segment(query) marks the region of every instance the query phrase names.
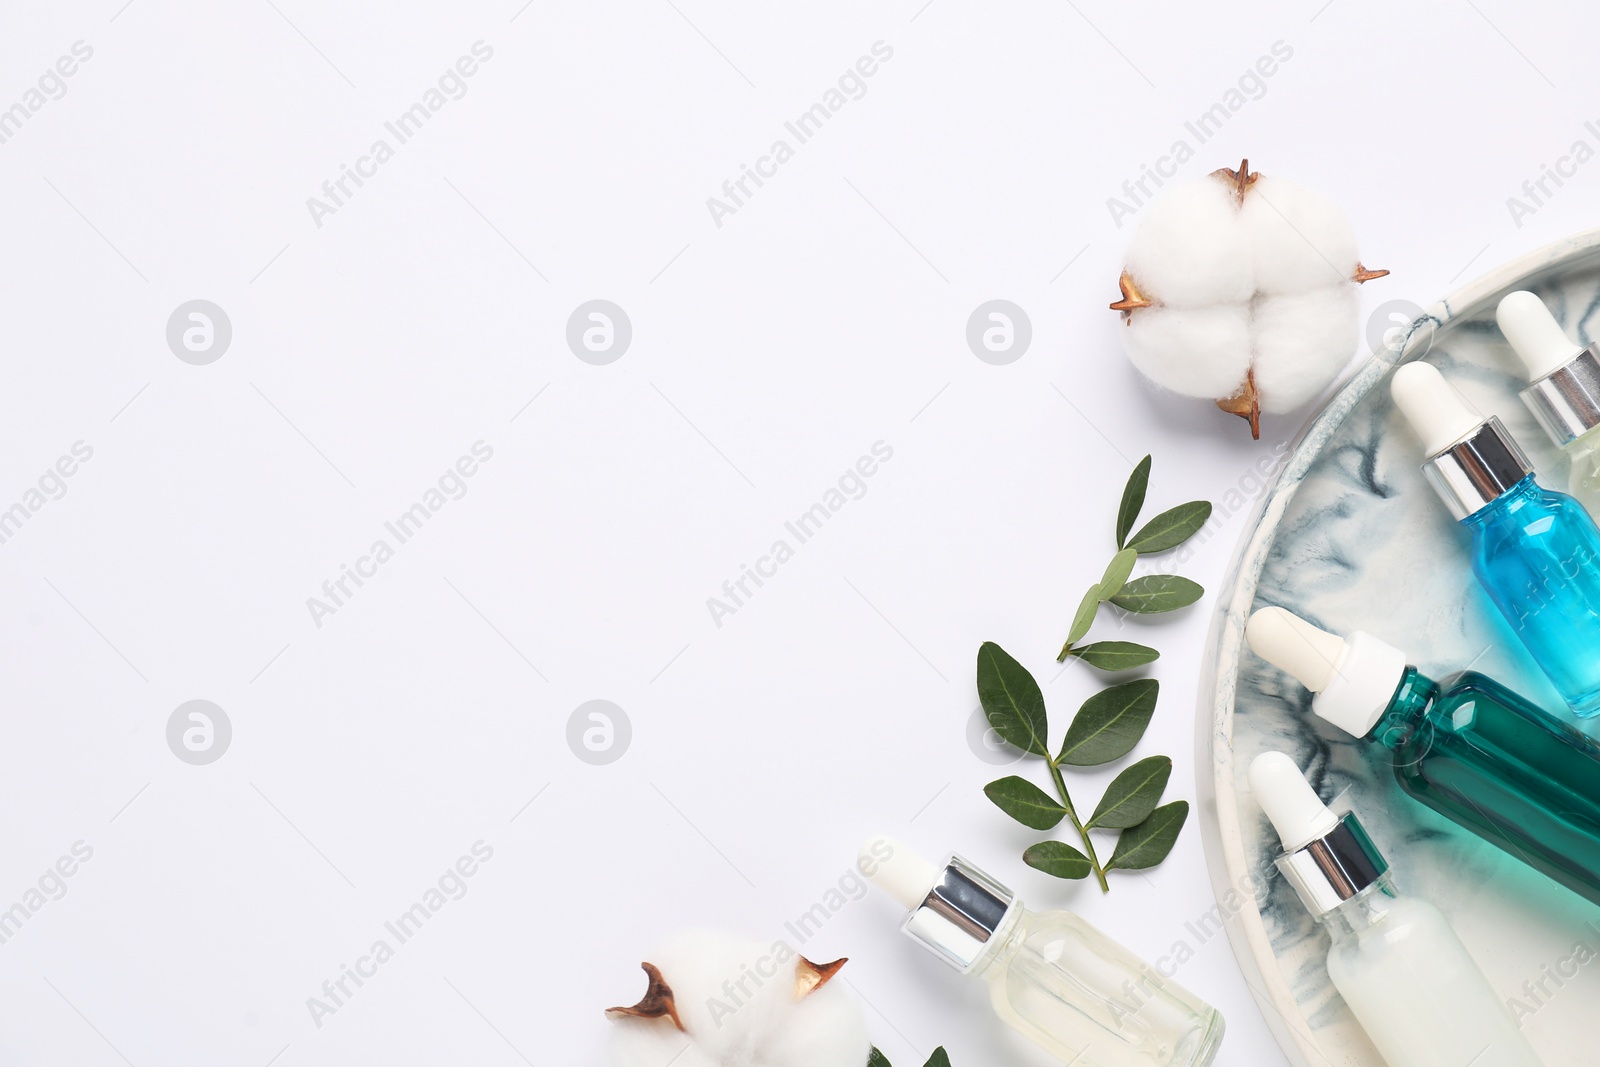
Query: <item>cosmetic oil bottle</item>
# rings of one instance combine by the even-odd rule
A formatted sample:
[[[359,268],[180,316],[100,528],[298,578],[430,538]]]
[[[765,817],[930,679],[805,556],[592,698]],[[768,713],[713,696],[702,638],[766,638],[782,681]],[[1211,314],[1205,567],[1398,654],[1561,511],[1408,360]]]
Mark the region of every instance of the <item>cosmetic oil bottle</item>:
[[[1481,416],[1429,363],[1410,363],[1396,371],[1391,387],[1394,400],[1420,437],[1428,458],[1422,471],[1456,519],[1470,532],[1472,568],[1486,592],[1574,713],[1584,717],[1600,713],[1600,531],[1586,510],[1569,495],[1544,489],[1533,478],[1527,458],[1497,418]]]
[[[1497,319],[1504,335],[1527,369],[1530,384],[1520,395],[1551,440],[1570,458],[1568,491],[1588,509],[1592,516],[1600,516],[1600,345],[1583,346],[1570,340],[1542,301],[1532,292],[1520,291],[1506,295],[1497,306]]]
[[[1390,1067],[1540,1067],[1540,1061],[1520,1033],[1505,1006],[1439,910],[1426,901],[1397,894],[1383,858],[1353,812],[1338,818],[1322,803],[1291,758],[1279,752],[1266,752],[1255,759],[1248,771],[1253,793],[1278,833],[1285,851],[1276,864],[1314,918],[1327,930],[1332,942],[1326,965],[1334,985]]]
[[[892,838],[870,839],[861,850],[860,869],[909,911],[902,930],[958,971],[987,981],[995,1011],[1006,1022],[1065,1063],[1080,1067],[1203,1067],[1212,1063],[1222,1039],[1225,1023],[1219,1013],[1069,911],[1028,912],[1012,892],[957,855],[935,866]]]
[[[1257,655],[1293,676],[1314,693],[1312,711],[1346,733],[1381,744],[1391,751],[1395,777],[1406,794],[1600,905],[1600,744],[1488,677],[1467,671],[1435,681],[1421,674],[1398,649],[1357,630],[1346,639],[1327,633],[1279,607],[1258,610],[1246,625],[1246,639]]]

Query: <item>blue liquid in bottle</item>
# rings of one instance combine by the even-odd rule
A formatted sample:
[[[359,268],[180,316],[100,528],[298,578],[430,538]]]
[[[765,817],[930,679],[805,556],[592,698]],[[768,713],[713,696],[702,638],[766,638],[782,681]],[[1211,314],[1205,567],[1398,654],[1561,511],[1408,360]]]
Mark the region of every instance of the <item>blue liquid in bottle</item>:
[[[1584,508],[1571,496],[1541,488],[1530,474],[1488,505],[1460,521],[1472,534],[1472,566],[1483,587],[1572,710],[1580,716],[1600,715],[1600,530]]]
[[[1427,458],[1422,471],[1449,510],[1471,534],[1471,566],[1477,578],[1532,657],[1576,715],[1600,715],[1600,530],[1583,506],[1569,495],[1544,489],[1533,479],[1531,463],[1497,417],[1484,417],[1428,363],[1413,362],[1396,370],[1390,394],[1421,440]]]

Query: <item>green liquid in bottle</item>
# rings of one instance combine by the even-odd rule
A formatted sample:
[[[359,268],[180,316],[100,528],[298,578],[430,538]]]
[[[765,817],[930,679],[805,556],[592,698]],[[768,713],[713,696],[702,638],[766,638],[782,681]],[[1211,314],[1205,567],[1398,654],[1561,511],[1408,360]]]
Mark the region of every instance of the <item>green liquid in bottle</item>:
[[[1385,714],[1368,737],[1393,750],[1396,779],[1410,796],[1600,905],[1600,744],[1489,678],[1474,672],[1463,672],[1436,683],[1408,666]]]

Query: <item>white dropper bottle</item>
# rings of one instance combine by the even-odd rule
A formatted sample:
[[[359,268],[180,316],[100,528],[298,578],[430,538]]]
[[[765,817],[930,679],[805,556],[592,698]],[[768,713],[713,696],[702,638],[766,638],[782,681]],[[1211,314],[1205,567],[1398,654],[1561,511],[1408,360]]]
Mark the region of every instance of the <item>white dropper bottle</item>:
[[[901,929],[959,972],[980,977],[989,985],[993,1008],[1002,1019],[1062,1061],[1078,1067],[1208,1067],[1223,1040],[1224,1022],[1219,1012],[1071,912],[1030,913],[1009,889],[961,857],[953,855],[942,865],[929,862],[895,839],[879,835],[862,844],[857,868],[909,912]]]
[[[1530,291],[1516,291],[1502,298],[1497,309],[1497,320],[1504,335],[1525,366],[1530,384],[1520,395],[1552,441],[1570,457],[1569,490],[1594,515],[1600,518],[1600,346],[1585,346],[1571,340],[1541,299]]]
[[[1285,851],[1276,864],[1314,918],[1327,929],[1332,940],[1326,966],[1333,984],[1390,1067],[1541,1067],[1540,1061],[1516,1027],[1505,1006],[1440,911],[1426,901],[1396,894],[1385,861],[1353,813],[1338,817],[1322,802],[1291,757],[1271,750],[1256,757],[1248,770],[1252,792],[1278,833]]]

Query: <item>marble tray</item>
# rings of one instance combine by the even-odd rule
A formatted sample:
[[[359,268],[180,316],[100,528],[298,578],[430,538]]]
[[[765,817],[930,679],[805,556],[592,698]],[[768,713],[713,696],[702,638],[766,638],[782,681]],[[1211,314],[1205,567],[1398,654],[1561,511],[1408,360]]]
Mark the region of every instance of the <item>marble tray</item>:
[[[1388,376],[1398,364],[1422,357],[1436,364],[1483,412],[1498,414],[1531,455],[1547,485],[1565,487],[1560,458],[1518,398],[1518,365],[1494,323],[1494,306],[1505,292],[1528,287],[1543,295],[1569,331],[1587,343],[1600,328],[1600,235],[1600,229],[1575,236],[1501,267],[1430,308],[1372,356],[1304,430],[1260,504],[1220,595],[1199,696],[1198,766],[1211,765],[1212,777],[1200,776],[1200,820],[1221,920],[1253,992],[1291,1062],[1301,1067],[1385,1067],[1325,974],[1327,939],[1272,867],[1278,841],[1251,797],[1245,771],[1257,753],[1275,747],[1297,759],[1325,799],[1357,809],[1405,891],[1427,898],[1444,910],[1549,1067],[1600,1064],[1593,1024],[1600,997],[1600,910],[1401,794],[1381,746],[1345,736],[1310,713],[1307,693],[1244,646],[1243,622],[1257,606],[1282,605],[1336,632],[1363,628],[1406,650],[1412,662],[1434,677],[1471,665],[1553,708],[1562,705],[1502,625],[1470,576],[1462,537],[1419,473],[1419,448],[1388,399]]]

